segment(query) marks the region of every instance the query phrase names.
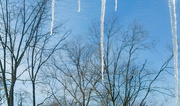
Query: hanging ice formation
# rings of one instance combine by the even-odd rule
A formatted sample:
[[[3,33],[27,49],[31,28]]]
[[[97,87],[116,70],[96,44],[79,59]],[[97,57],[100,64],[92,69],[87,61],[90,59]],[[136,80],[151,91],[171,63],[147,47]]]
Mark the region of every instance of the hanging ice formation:
[[[115,11],[117,11],[117,0],[115,0]]]
[[[101,0],[101,23],[100,28],[101,26],[100,30],[101,28],[101,36],[100,41],[101,45],[100,43],[101,49],[101,65],[102,79],[102,83],[104,79],[103,75],[104,77],[103,72],[104,74],[104,47],[103,43],[104,37],[104,22],[105,12],[105,8],[106,0]],[[51,4],[52,8],[52,19],[51,26],[50,35],[52,35],[53,26],[54,20],[54,8],[55,0],[52,0],[52,6]],[[78,12],[80,12],[80,0],[78,0],[78,8],[79,6]],[[117,0],[115,0],[115,11],[117,11]]]
[[[54,20],[54,8],[55,0],[52,0],[51,9],[52,7],[52,19],[51,26],[50,35],[52,35],[53,28]]]
[[[176,102],[176,106],[178,106],[178,52],[177,37],[177,27],[176,12],[176,4],[175,0],[169,0],[169,6],[170,14],[171,22],[172,36],[173,49],[174,63],[174,68],[175,82],[175,94]]]
[[[80,0],[78,0],[78,8],[79,6],[78,12],[80,12]]]
[[[101,46],[100,44],[101,48],[101,65],[102,79],[102,83],[104,79],[103,77],[104,67],[104,47],[103,43],[104,35],[104,22],[105,12],[105,8],[106,0],[101,0],[102,4],[101,2],[101,23],[100,28],[101,26],[100,30],[101,28],[101,36],[100,40]]]

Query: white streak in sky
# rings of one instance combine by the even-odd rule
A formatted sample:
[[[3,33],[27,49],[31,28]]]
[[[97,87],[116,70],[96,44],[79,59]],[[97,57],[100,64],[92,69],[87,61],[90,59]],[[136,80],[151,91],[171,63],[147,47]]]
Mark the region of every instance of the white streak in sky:
[[[103,75],[104,76],[103,74],[104,70],[104,47],[103,43],[104,35],[104,22],[105,12],[105,8],[106,0],[101,0],[101,26],[100,24],[101,30],[101,37],[100,41],[101,45],[100,43],[101,49],[101,65],[102,79],[102,83],[104,79]]]
[[[52,0],[51,9],[52,7],[52,19],[51,26],[50,35],[52,35],[53,30],[54,18],[54,8],[55,0]]]
[[[115,0],[115,11],[117,11],[117,0]]]
[[[80,0],[78,0],[78,8],[79,6],[78,12],[80,12]]]
[[[176,5],[175,0],[169,0],[169,6],[170,12],[171,22],[172,36],[173,49],[174,61],[174,67],[175,81],[175,94],[176,102],[176,106],[178,106],[178,51],[177,36],[177,27],[176,12]]]

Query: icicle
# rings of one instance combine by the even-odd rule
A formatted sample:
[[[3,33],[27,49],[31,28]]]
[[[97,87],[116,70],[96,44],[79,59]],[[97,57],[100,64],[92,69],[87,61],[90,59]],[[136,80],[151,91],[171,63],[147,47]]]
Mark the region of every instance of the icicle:
[[[103,76],[104,68],[104,47],[103,43],[104,35],[104,22],[105,12],[105,8],[106,0],[101,0],[102,4],[101,2],[101,26],[100,24],[101,30],[101,37],[100,41],[101,45],[100,44],[101,48],[101,65],[102,79],[102,83],[104,80],[104,76],[103,78],[104,74]]]
[[[80,0],[78,0],[78,5],[79,7],[78,12],[80,12]]]
[[[115,0],[115,11],[117,11],[117,0]]]
[[[52,11],[52,19],[51,26],[50,35],[52,35],[53,28],[54,20],[54,8],[55,0],[52,0],[52,5],[51,3]]]
[[[170,13],[171,21],[172,35],[173,50],[174,60],[174,67],[175,81],[175,94],[176,102],[176,106],[178,106],[178,52],[177,37],[177,27],[176,12],[176,5],[175,0],[169,0],[169,5]]]

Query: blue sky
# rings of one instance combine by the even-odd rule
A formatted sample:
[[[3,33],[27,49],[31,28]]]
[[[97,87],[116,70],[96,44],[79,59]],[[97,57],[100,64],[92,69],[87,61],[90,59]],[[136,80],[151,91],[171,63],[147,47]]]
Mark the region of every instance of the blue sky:
[[[172,40],[171,39],[171,32],[170,17],[169,13],[168,0],[118,0],[118,8],[117,12],[113,11],[115,10],[115,0],[107,0],[106,5],[106,12],[105,17],[108,17],[113,15],[114,14],[119,17],[121,22],[122,20],[122,25],[124,25],[128,24],[134,20],[135,19],[137,19],[140,24],[144,24],[145,28],[146,30],[147,28],[149,38],[156,41],[156,47],[154,48],[154,52],[149,52],[149,58],[153,61],[158,61],[160,60],[165,61],[167,56],[169,55],[169,49],[168,51],[166,45],[171,45]],[[55,5],[55,24],[59,21],[64,21],[69,20],[66,24],[67,27],[72,29],[74,35],[83,35],[83,34],[88,32],[88,27],[90,27],[92,20],[96,19],[100,21],[101,4],[101,0],[81,0],[81,12],[78,12],[78,0],[56,0]],[[176,0],[176,6],[178,29],[178,34],[180,33],[180,29],[179,31],[180,25],[179,26],[180,18],[180,1]]]
[[[107,0],[106,5],[106,12],[105,17],[108,17],[113,15],[114,14],[119,17],[121,22],[122,20],[122,25],[124,25],[128,24],[134,20],[135,19],[136,19],[142,24],[144,24],[145,28],[146,30],[147,28],[149,38],[156,41],[156,45],[154,49],[141,55],[145,56],[152,64],[150,65],[159,66],[160,67],[170,54],[170,52],[167,48],[167,45],[172,45],[171,34],[171,28],[169,11],[168,0],[118,0],[118,7],[117,12],[113,11],[115,10],[115,0]],[[66,24],[67,27],[72,29],[73,33],[73,35],[83,35],[83,33],[87,33],[88,32],[88,28],[91,24],[92,20],[96,19],[100,21],[101,4],[101,0],[81,0],[81,12],[78,12],[78,0],[56,0],[55,5],[55,24],[60,21],[64,21],[69,20]],[[180,33],[180,0],[176,0],[177,23],[177,28],[178,36]],[[179,40],[179,35],[178,38]]]
[[[130,23],[135,19],[137,19],[142,25],[143,23],[148,32],[149,37],[151,40],[155,40],[157,42],[156,47],[151,52],[147,52],[143,54],[142,55],[147,58],[148,58],[151,63],[151,61],[155,61],[154,66],[161,65],[163,61],[167,59],[170,52],[167,50],[166,46],[168,45],[172,45],[171,34],[170,16],[169,13],[168,0],[118,0],[118,7],[117,12],[113,11],[115,10],[115,0],[107,0],[106,7],[106,12],[105,17],[108,17],[113,15],[114,14],[119,17],[121,22],[122,20],[122,25],[125,25]],[[101,0],[81,0],[81,12],[78,12],[78,0],[56,0],[55,5],[55,20],[54,24],[57,24],[55,23],[61,21],[63,22],[69,20],[66,24],[67,27],[72,29],[73,33],[71,34],[76,35],[83,35],[83,33],[87,33],[88,32],[88,28],[91,24],[92,20],[96,19],[100,21],[101,4]],[[180,0],[176,0],[176,4],[177,20],[178,36],[180,33]],[[30,89],[29,85],[25,87]],[[40,96],[38,99],[41,98]]]

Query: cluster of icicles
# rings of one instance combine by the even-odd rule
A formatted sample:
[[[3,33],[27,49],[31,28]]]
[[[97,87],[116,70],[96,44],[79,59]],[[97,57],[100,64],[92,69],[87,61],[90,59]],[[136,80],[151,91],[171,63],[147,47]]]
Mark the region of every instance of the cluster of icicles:
[[[177,36],[177,29],[176,12],[176,4],[175,0],[169,0],[169,6],[171,22],[172,34],[173,51],[174,59],[174,65],[175,81],[175,94],[176,102],[176,106],[178,106],[178,53]],[[106,0],[101,0],[101,20],[100,29],[101,33],[100,37],[101,36],[100,40],[101,54],[101,68],[102,78],[102,82],[104,82],[103,74],[104,70],[104,47],[103,43],[104,35],[104,24],[105,10]],[[54,8],[55,0],[52,0],[52,18],[50,34],[51,36],[53,31],[54,15]],[[80,0],[78,0],[78,12],[80,12]],[[117,11],[117,0],[115,0],[115,11]]]

